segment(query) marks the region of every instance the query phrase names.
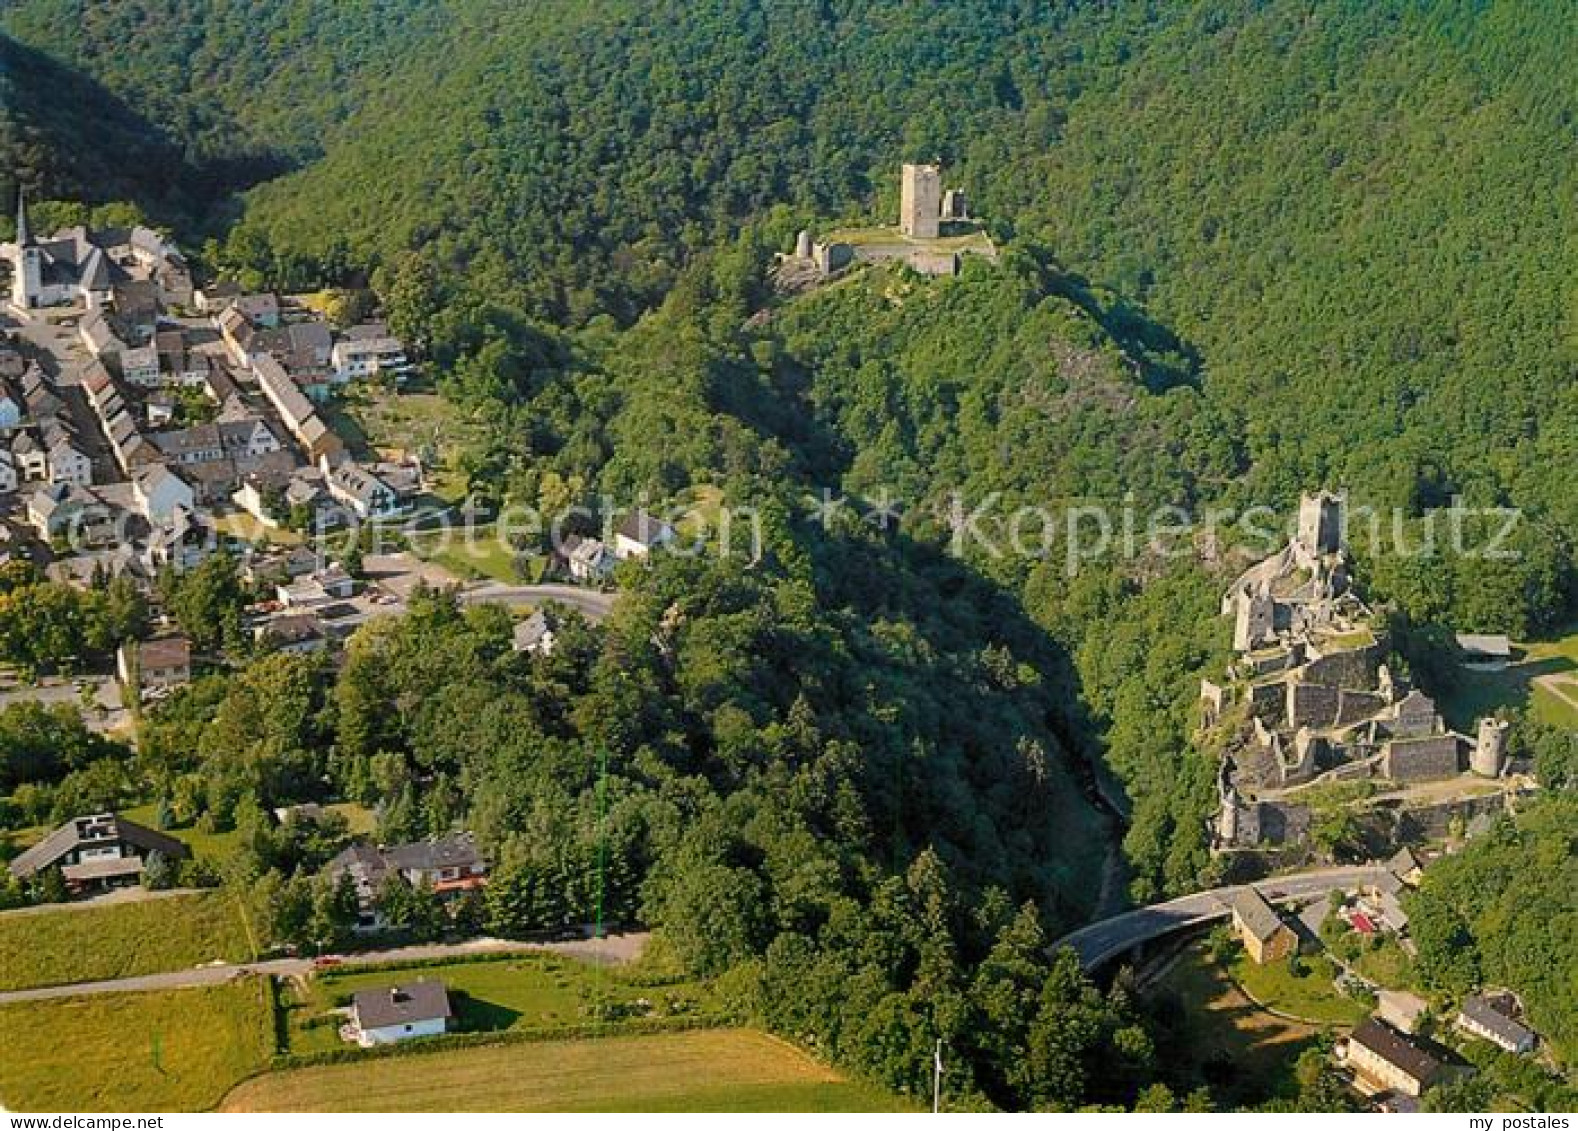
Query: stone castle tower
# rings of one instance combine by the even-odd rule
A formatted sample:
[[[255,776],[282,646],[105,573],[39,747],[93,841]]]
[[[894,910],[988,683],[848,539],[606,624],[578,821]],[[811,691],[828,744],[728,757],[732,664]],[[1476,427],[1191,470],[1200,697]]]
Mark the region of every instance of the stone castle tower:
[[[1489,778],[1499,777],[1504,764],[1506,741],[1509,723],[1492,717],[1486,717],[1479,720],[1476,742],[1470,754],[1470,768],[1477,775]]]
[[[42,290],[42,253],[31,236],[27,221],[24,190],[18,186],[16,233],[15,240],[16,250],[12,263],[12,301],[15,306],[25,309],[38,306]]]
[[[1297,542],[1303,557],[1314,559],[1338,552],[1342,545],[1342,499],[1323,491],[1312,495],[1301,496],[1298,515]]]
[[[906,164],[902,168],[900,218],[900,231],[906,236],[929,239],[939,236],[942,199],[940,166],[933,164]]]

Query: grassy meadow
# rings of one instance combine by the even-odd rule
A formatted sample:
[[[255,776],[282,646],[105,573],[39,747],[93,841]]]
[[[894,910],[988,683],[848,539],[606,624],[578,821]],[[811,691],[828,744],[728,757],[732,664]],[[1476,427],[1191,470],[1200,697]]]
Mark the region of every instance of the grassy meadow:
[[[221,959],[235,961],[254,956],[237,899],[218,890],[95,906],[29,909],[0,914],[0,991],[120,978],[180,969]]]
[[[759,1032],[734,1028],[653,1035],[516,1043],[295,1069],[249,1079],[225,1099],[225,1111],[785,1111],[902,1110],[899,1099],[865,1085],[849,1081],[791,1046]]]
[[[96,995],[0,1005],[0,1105],[12,1110],[101,1112],[120,1111],[195,1111],[211,1109],[241,1080],[264,1067],[273,1051],[273,1016],[267,985],[259,978],[229,985],[153,993]]]

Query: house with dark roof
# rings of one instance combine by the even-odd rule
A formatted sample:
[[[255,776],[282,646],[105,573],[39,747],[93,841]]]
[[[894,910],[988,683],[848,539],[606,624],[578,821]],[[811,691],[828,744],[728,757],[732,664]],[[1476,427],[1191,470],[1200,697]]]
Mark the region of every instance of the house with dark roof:
[[[325,873],[335,883],[341,875],[349,875],[354,885],[360,908],[358,929],[375,930],[384,926],[375,908],[380,889],[391,877],[398,877],[413,887],[425,884],[440,896],[452,896],[485,886],[489,867],[470,832],[460,832],[434,839],[392,846],[372,846],[360,843],[349,846],[325,865]]]
[[[1233,893],[1231,904],[1233,929],[1253,961],[1262,964],[1286,958],[1298,949],[1298,936],[1260,892],[1252,887],[1244,887]]]
[[[628,514],[616,530],[614,540],[614,554],[620,560],[636,557],[645,557],[652,551],[672,542],[675,537],[674,528],[666,522],[651,515],[644,510],[638,509]]]
[[[365,1048],[416,1038],[443,1035],[453,1014],[444,984],[437,980],[423,980],[406,984],[360,991],[353,996],[351,1007],[353,1029],[357,1043]]]
[[[39,842],[10,861],[7,869],[19,881],[28,881],[53,868],[58,868],[70,891],[79,894],[139,883],[148,856],[156,851],[169,860],[183,859],[189,854],[185,845],[177,839],[139,824],[113,811],[69,820]]]
[[[1465,1000],[1454,1022],[1454,1027],[1467,1034],[1488,1041],[1507,1052],[1520,1055],[1532,1052],[1537,1042],[1536,1034],[1512,1015],[1514,1003],[1510,997],[1502,996],[1476,995]]]
[[[1390,1092],[1416,1098],[1451,1074],[1451,1070],[1444,1060],[1422,1042],[1408,1037],[1372,1016],[1355,1028],[1346,1043],[1345,1059],[1361,1089],[1371,1094]]]

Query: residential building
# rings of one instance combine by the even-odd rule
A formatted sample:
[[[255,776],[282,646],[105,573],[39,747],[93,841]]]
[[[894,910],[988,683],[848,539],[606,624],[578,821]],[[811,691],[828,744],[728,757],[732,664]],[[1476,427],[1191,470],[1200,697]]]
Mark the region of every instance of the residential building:
[[[614,554],[620,561],[635,557],[645,557],[653,550],[671,543],[675,537],[675,531],[669,524],[650,515],[645,511],[639,509],[628,514],[614,534]]]
[[[178,634],[141,641],[129,641],[117,650],[117,675],[123,687],[140,695],[167,691],[190,683],[192,673],[190,640]]]
[[[403,1040],[442,1035],[446,1030],[453,1013],[442,981],[424,980],[391,987],[360,991],[353,996],[351,1006],[352,1023],[358,1045],[368,1047],[390,1044]]]
[[[48,480],[55,484],[67,484],[79,487],[89,487],[94,483],[92,461],[70,437],[61,433],[47,449]]]
[[[365,323],[348,328],[334,344],[330,355],[336,381],[342,383],[386,373],[402,375],[409,370],[409,362],[403,345],[383,323]]]
[[[1488,1041],[1507,1052],[1520,1055],[1532,1052],[1537,1042],[1536,1034],[1513,1016],[1511,1010],[1516,1006],[1510,997],[1492,997],[1485,995],[1476,995],[1465,1000],[1454,1022],[1455,1028],[1472,1036]]]
[[[15,460],[11,452],[0,447],[0,494],[12,493],[17,490],[20,482]]]
[[[324,477],[330,496],[362,520],[376,520],[400,516],[409,510],[409,505],[395,490],[376,475],[352,461],[347,460],[335,466],[323,465]]]
[[[312,613],[302,613],[275,617],[259,627],[255,634],[258,641],[277,651],[291,654],[302,655],[323,651],[328,647],[329,639],[327,631],[321,619]]]
[[[149,855],[156,851],[169,861],[187,857],[187,847],[177,839],[110,812],[69,820],[39,842],[10,861],[8,869],[16,879],[27,882],[50,868],[58,868],[70,892],[78,894],[138,883]]]
[[[513,633],[513,647],[515,652],[547,655],[552,653],[556,636],[558,618],[547,610],[538,609],[515,626]]]
[[[1298,937],[1273,906],[1253,887],[1243,887],[1234,893],[1231,904],[1233,929],[1250,957],[1257,965],[1283,959],[1295,953],[1298,947]]]
[[[1446,1064],[1431,1051],[1373,1016],[1361,1023],[1347,1039],[1346,1061],[1360,1084],[1372,1092],[1391,1091],[1417,1098],[1449,1074]]]
[[[432,840],[391,846],[372,846],[360,843],[349,846],[326,865],[325,872],[334,883],[342,875],[349,875],[354,883],[361,911],[359,926],[363,929],[377,929],[382,925],[376,911],[376,899],[386,880],[396,875],[414,887],[425,884],[442,897],[485,887],[488,867],[470,832],[460,832]]]
[[[605,579],[613,570],[615,563],[614,558],[602,541],[571,534],[564,537],[560,553],[572,578],[581,582],[594,583]]]
[[[144,469],[133,479],[133,494],[141,513],[151,524],[160,525],[170,522],[178,510],[192,511],[195,507],[195,498],[192,488],[181,477],[164,465],[154,464]]]
[[[151,345],[123,350],[119,359],[122,378],[129,384],[143,388],[156,388],[162,384],[159,354],[155,346]]]

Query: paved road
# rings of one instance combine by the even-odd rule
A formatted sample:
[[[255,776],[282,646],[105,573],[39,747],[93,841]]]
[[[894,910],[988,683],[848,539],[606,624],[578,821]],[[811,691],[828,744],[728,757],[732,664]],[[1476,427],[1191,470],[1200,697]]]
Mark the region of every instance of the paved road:
[[[550,600],[578,610],[593,622],[601,621],[612,609],[615,599],[614,594],[563,584],[547,584],[520,586],[506,586],[495,582],[463,591],[460,595],[461,603],[496,603],[511,606],[539,606]]]
[[[1093,969],[1136,946],[1183,929],[1228,917],[1231,899],[1237,887],[1221,887],[1128,912],[1089,925],[1059,940],[1054,946],[1071,946],[1086,969]],[[1251,885],[1270,901],[1301,902],[1325,897],[1332,888],[1351,890],[1383,876],[1387,870],[1379,865],[1336,867],[1272,878]]]
[[[342,956],[341,967],[520,952],[549,951],[607,965],[622,965],[639,957],[649,937],[647,933],[614,934],[606,938],[533,943],[486,938],[459,943],[422,945]],[[314,971],[314,960],[305,958],[285,958],[241,964],[220,963],[136,977],[0,992],[0,1004],[105,993],[150,992],[221,984],[250,975],[302,977]]]

